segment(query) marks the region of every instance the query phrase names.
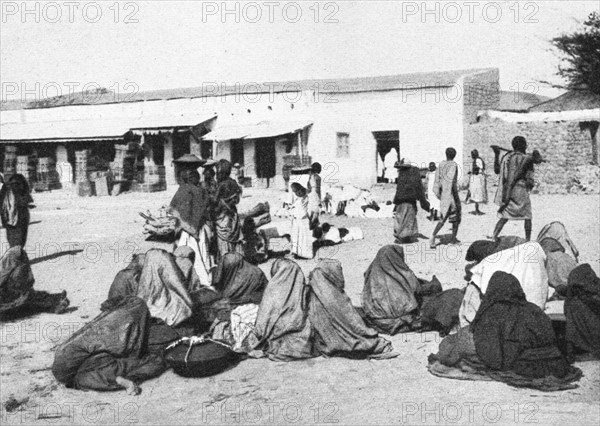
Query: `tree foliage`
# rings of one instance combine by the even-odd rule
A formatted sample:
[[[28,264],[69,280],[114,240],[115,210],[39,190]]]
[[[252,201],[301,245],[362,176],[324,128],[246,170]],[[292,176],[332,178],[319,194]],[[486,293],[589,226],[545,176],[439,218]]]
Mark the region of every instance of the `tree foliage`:
[[[570,34],[566,34],[552,39],[552,43],[564,56],[559,67],[558,75],[565,79],[567,83],[567,88],[574,90],[588,90],[596,94],[600,94],[600,13],[594,11],[583,24],[583,28]]]

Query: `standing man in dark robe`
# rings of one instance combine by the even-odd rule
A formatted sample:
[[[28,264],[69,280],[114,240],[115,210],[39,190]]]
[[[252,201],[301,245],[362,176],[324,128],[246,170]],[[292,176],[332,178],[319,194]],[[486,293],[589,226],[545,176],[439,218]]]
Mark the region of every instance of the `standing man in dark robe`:
[[[216,197],[215,228],[218,251],[217,263],[226,254],[231,252],[238,253],[243,255],[242,236],[241,230],[242,226],[239,215],[237,210],[237,206],[240,202],[242,190],[238,183],[230,177],[232,165],[229,161],[223,159],[218,162],[217,178],[218,184]]]
[[[181,173],[181,183],[170,204],[170,212],[179,219],[180,229],[180,239],[175,246],[188,246],[195,252],[194,267],[202,285],[208,286],[212,285],[212,269],[216,266],[210,256],[209,251],[210,243],[207,235],[203,231],[206,223],[209,219],[209,197],[205,189],[200,187],[200,176],[196,170],[186,170]]]
[[[446,148],[446,161],[441,162],[436,173],[434,185],[434,193],[440,200],[440,215],[441,219],[436,226],[430,240],[430,248],[435,248],[435,240],[436,236],[444,225],[447,220],[452,224],[452,234],[451,243],[454,244],[458,243],[457,235],[459,226],[461,219],[461,203],[459,198],[457,182],[458,178],[458,165],[454,160],[457,151],[453,148]]]
[[[494,146],[495,158],[494,170],[499,176],[498,187],[494,202],[500,206],[498,213],[499,220],[494,230],[493,239],[497,240],[502,229],[508,220],[523,220],[526,240],[530,242],[532,229],[532,211],[529,193],[534,186],[533,173],[533,164],[543,161],[536,150],[532,156],[526,154],[527,145],[526,138],[517,135],[512,141],[513,151],[507,153],[499,162],[499,147]]]
[[[33,200],[30,194],[30,189],[26,178],[21,174],[16,174],[9,178],[0,191],[0,217],[2,225],[6,228],[7,240],[10,247],[20,246],[24,248],[27,240],[30,218],[30,214],[29,210],[32,206]]]
[[[395,208],[394,213],[395,224],[394,231],[395,243],[399,244],[414,242],[419,234],[417,219],[417,208],[416,203],[418,200],[422,209],[429,211],[430,205],[426,198],[422,183],[419,169],[409,164],[404,163],[404,159],[395,165],[398,170],[397,187],[394,199]]]

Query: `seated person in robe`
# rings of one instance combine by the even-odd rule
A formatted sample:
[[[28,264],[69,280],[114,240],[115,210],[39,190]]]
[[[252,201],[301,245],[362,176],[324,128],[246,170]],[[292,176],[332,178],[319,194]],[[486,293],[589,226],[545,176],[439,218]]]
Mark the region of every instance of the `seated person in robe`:
[[[362,294],[362,309],[365,322],[376,330],[380,332],[392,335],[401,332],[406,332],[420,328],[419,311],[422,301],[427,297],[442,292],[441,286],[435,277],[430,283],[419,280],[405,262],[403,247],[394,244],[382,247],[365,273],[365,282]]]
[[[21,246],[13,246],[7,250],[0,260],[0,315],[29,315],[44,312],[60,314],[65,313],[70,303],[65,291],[57,294],[51,294],[44,291],[38,291],[33,289],[35,281],[28,256]]]
[[[57,380],[70,388],[85,390],[108,391],[125,389],[128,394],[138,395],[141,391],[137,383],[160,375],[167,369],[156,347],[154,353],[150,352],[151,317],[144,300],[131,296],[107,300],[102,306],[102,313],[75,333],[57,349],[52,369],[53,373]],[[173,341],[178,335],[172,335]]]
[[[319,354],[327,356],[341,356],[351,358],[375,358],[387,355],[392,351],[392,343],[378,336],[377,331],[367,326],[357,310],[353,307],[350,299],[344,292],[344,278],[341,263],[337,260],[323,258],[309,276],[308,319],[314,330],[314,349]]]

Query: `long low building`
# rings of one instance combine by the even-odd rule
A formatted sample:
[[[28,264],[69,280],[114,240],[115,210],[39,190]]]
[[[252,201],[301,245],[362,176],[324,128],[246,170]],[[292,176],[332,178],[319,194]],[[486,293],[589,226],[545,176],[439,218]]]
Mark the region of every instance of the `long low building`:
[[[481,69],[345,79],[309,80],[258,84],[232,85],[206,84],[202,87],[137,93],[121,101],[108,94],[70,99],[69,104],[42,108],[27,106],[11,109],[4,108],[0,114],[0,143],[20,155],[51,157],[58,163],[69,163],[75,167],[75,151],[86,149],[105,166],[115,160],[115,146],[136,140],[144,147],[145,163],[165,167],[167,184],[174,184],[176,179],[172,160],[191,152],[204,159],[227,159],[239,164],[251,185],[284,188],[285,168],[318,160],[323,166],[322,178],[328,183],[350,183],[367,187],[377,182],[379,157],[384,158],[391,150],[392,156],[425,167],[430,162],[443,160],[446,147],[454,147],[458,153],[457,160],[470,165],[468,153],[463,148],[467,126],[477,121],[477,111],[497,108],[499,98],[498,69]]]

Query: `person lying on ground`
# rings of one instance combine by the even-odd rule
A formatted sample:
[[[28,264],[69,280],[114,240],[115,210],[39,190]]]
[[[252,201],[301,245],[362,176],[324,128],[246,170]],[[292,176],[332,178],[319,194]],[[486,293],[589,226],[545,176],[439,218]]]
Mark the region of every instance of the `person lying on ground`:
[[[348,228],[342,227],[338,228],[328,223],[324,223],[320,226],[316,227],[313,231],[313,236],[316,240],[315,242],[318,247],[336,245],[345,242],[363,239],[364,235],[361,229],[357,227],[352,227]]]
[[[30,315],[44,312],[60,314],[65,313],[70,303],[66,291],[56,294],[51,294],[44,291],[38,291],[33,289],[35,281],[28,256],[21,246],[13,246],[7,250],[0,260],[0,315]]]

